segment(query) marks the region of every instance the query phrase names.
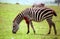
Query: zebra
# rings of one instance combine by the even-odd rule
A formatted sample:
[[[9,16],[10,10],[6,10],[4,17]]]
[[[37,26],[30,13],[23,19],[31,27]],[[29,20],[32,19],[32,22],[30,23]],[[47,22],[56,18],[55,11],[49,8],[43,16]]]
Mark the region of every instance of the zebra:
[[[12,31],[15,35],[19,28],[19,26],[18,26],[21,21],[24,20],[26,21],[27,26],[28,30],[27,31],[27,35],[30,31],[29,30],[29,25],[31,25],[32,30],[33,28],[34,35],[35,33],[35,29],[34,29],[32,21],[39,22],[40,22],[46,19],[46,20],[49,25],[49,30],[48,34],[52,33],[51,32],[51,28],[53,25],[55,36],[57,33],[56,29],[55,24],[52,20],[53,15],[54,16],[57,16],[56,12],[53,10],[49,8],[41,8],[43,7],[39,8],[40,7],[35,8],[34,6],[34,8],[30,7],[32,8],[27,8],[17,15],[13,21],[13,27]]]
[[[45,4],[41,3],[39,4],[33,4],[32,7],[45,7]]]

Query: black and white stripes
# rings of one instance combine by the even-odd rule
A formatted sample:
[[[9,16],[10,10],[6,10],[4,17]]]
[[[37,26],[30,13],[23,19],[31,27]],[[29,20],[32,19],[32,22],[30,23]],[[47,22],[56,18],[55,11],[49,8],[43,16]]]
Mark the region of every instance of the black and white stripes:
[[[16,22],[19,24],[23,19],[23,13],[20,14],[20,12],[13,21],[13,23]]]
[[[52,9],[46,8],[37,8],[39,7],[35,8],[36,7],[32,8],[28,8],[28,10],[26,11],[25,9],[25,12],[27,12],[29,11],[29,13],[25,13],[24,15],[29,15],[30,17],[31,18],[35,21],[42,21],[44,19],[52,19],[53,14],[54,15],[53,11],[54,12]]]

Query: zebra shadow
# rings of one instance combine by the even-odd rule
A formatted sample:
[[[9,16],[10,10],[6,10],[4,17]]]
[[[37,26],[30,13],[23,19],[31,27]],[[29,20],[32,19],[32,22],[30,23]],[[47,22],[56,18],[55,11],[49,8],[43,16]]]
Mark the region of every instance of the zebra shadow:
[[[45,34],[30,34],[32,35],[36,35],[47,36],[60,36],[60,34],[55,35]]]
[[[57,35],[56,37],[52,38],[54,39],[58,39]]]
[[[44,36],[47,34],[33,34],[36,35],[43,35],[41,36],[45,35]]]
[[[60,36],[60,35],[53,35],[43,34],[30,34],[32,35],[36,35],[37,37],[37,35],[41,36],[42,39],[58,39],[58,36]]]
[[[47,36],[47,34],[30,34],[33,35],[38,35],[43,36]]]

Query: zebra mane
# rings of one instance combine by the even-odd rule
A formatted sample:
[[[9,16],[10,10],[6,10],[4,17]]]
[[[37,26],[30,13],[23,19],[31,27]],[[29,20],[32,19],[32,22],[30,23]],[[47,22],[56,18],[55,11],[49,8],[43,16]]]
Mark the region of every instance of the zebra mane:
[[[19,24],[22,20],[23,18],[22,13],[19,13],[15,18],[13,21],[13,24],[15,22]]]

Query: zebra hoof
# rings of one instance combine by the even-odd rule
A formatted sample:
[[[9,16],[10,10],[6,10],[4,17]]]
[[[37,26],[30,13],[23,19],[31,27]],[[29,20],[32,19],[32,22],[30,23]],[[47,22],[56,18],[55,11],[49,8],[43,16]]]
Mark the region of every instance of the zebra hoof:
[[[57,32],[54,34],[57,35]]]
[[[35,32],[34,30],[34,34],[37,34]]]
[[[49,36],[50,33],[51,32],[47,33]]]
[[[29,34],[29,32],[26,33]]]

